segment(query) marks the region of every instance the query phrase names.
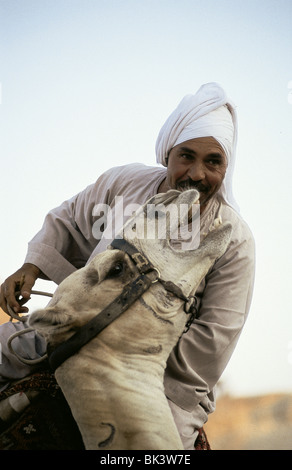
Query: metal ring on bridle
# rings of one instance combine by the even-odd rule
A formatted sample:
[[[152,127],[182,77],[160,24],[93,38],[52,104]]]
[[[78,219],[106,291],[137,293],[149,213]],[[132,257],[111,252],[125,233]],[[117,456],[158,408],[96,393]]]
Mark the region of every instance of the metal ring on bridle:
[[[157,273],[157,277],[152,281],[152,285],[153,284],[159,281],[159,280],[161,276],[160,271],[155,267],[152,269],[154,270],[152,271]]]
[[[185,301],[185,305],[184,309],[186,313],[190,313],[191,312],[196,311],[197,301],[197,300],[196,296],[190,296],[186,302]]]

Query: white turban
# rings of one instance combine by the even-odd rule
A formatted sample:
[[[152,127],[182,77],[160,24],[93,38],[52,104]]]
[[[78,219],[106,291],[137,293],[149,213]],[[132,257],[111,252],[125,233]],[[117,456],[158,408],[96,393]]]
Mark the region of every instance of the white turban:
[[[167,167],[167,159],[169,151],[177,145],[188,140],[196,138],[212,136],[220,143],[227,157],[228,165],[226,173],[219,192],[227,203],[238,210],[232,191],[232,177],[234,168],[237,137],[237,118],[235,109],[233,105],[227,97],[225,92],[219,84],[215,83],[207,83],[200,88],[195,95],[186,95],[168,118],[159,133],[156,143],[156,154],[157,162]]]

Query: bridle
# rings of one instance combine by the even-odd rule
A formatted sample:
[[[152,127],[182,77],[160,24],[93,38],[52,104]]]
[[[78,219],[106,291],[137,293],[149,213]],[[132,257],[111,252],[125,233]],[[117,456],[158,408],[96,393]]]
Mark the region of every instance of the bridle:
[[[185,312],[194,316],[187,323],[187,328],[189,328],[191,322],[192,322],[196,312],[196,302],[195,297],[187,298],[179,287],[169,281],[164,281],[160,278],[160,274],[156,267],[154,267],[147,257],[139,252],[134,246],[122,238],[112,240],[111,247],[124,252],[129,256],[136,266],[139,272],[139,276],[134,280],[125,286],[121,294],[117,297],[97,315],[87,323],[80,328],[75,334],[66,341],[58,346],[52,351],[48,347],[48,358],[51,368],[55,370],[67,359],[74,354],[98,334],[132,305],[142,294],[148,290],[151,285],[157,282],[161,282],[165,289],[181,299],[185,301]]]
[[[99,313],[83,326],[70,338],[54,348],[48,346],[46,358],[47,356],[51,369],[54,371],[65,361],[101,332],[105,328],[124,312],[156,282],[160,282],[167,291],[184,301],[184,309],[185,313],[190,315],[186,324],[184,332],[188,331],[189,328],[194,319],[197,312],[197,300],[195,296],[186,297],[179,286],[170,281],[165,281],[161,278],[158,270],[149,260],[145,255],[140,253],[135,247],[123,238],[115,238],[111,244],[111,248],[121,250],[128,255],[139,271],[139,275],[132,281],[126,285],[120,295],[119,295]],[[17,336],[22,332],[18,332],[13,337]],[[22,331],[27,333],[28,329]],[[25,363],[29,363],[26,359]],[[33,330],[30,327],[29,331]]]

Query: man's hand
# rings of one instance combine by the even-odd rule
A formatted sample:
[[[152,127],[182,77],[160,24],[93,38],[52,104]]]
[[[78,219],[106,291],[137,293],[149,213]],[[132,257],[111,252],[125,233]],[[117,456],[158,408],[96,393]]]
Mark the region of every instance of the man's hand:
[[[40,276],[41,272],[39,268],[33,264],[25,263],[22,267],[13,274],[7,278],[1,286],[0,297],[0,307],[8,314],[7,303],[10,307],[15,313],[28,313],[28,308],[23,306],[30,298],[32,288],[35,283],[36,279]]]

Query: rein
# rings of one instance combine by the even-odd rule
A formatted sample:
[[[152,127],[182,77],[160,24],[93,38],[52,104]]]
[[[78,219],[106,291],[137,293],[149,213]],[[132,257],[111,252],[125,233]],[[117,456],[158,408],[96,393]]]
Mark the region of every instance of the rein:
[[[7,346],[9,351],[14,355],[23,363],[27,365],[35,365],[47,359],[47,354],[37,359],[26,359],[16,353],[12,346],[12,341],[17,337],[35,330],[32,327],[28,327],[15,333],[10,336],[7,341]],[[20,322],[25,323],[28,319],[29,315],[21,316],[13,312],[11,308],[7,302],[7,307],[11,322],[14,319]],[[53,297],[53,294],[47,292],[31,290],[31,294],[44,296]],[[20,295],[20,292],[15,292],[16,297]]]
[[[125,286],[121,294],[98,314],[87,323],[80,328],[75,334],[55,348],[47,347],[47,355],[37,360],[39,362],[47,357],[53,372],[66,360],[74,354],[97,335],[113,321],[129,308],[142,294],[148,290],[153,283],[160,282],[166,290],[185,302],[184,307],[185,313],[190,314],[190,317],[187,322],[185,332],[188,330],[197,312],[195,296],[186,297],[178,286],[170,281],[165,281],[160,278],[160,274],[157,268],[153,266],[146,256],[142,254],[131,244],[123,239],[115,239],[111,244],[112,248],[120,250],[124,252],[129,256],[136,266],[139,272],[139,276],[134,280]],[[11,341],[22,332],[19,332],[8,339],[10,350],[15,354],[11,347]],[[23,333],[33,330],[29,328],[23,331]],[[33,361],[24,360],[27,364]],[[16,356],[21,360],[20,356]]]

